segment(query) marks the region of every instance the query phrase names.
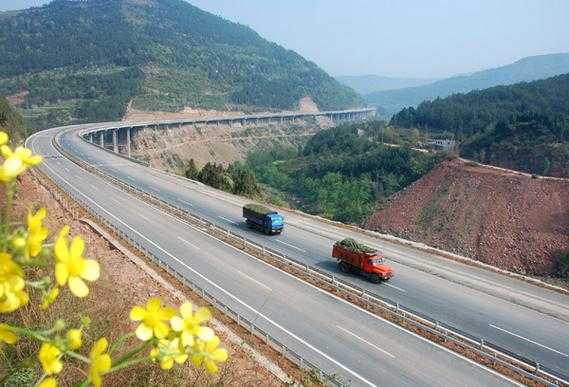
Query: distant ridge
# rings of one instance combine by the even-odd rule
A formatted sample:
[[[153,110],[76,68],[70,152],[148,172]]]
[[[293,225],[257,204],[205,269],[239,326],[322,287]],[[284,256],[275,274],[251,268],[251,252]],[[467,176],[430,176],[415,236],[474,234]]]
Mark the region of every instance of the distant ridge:
[[[336,76],[335,78],[340,82],[350,87],[360,94],[368,94],[379,91],[391,90],[417,86],[428,84],[436,81],[438,79],[416,78],[394,77],[390,77],[375,75],[348,75],[346,76]]]
[[[372,105],[380,107],[390,114],[395,114],[404,107],[415,106],[424,101],[446,96],[457,93],[463,93],[479,89],[483,89],[499,85],[508,85],[520,82],[538,80],[569,72],[569,53],[554,54],[534,56],[523,58],[509,65],[445,79],[426,85],[395,90],[391,90],[372,93],[365,96],[367,102]]]

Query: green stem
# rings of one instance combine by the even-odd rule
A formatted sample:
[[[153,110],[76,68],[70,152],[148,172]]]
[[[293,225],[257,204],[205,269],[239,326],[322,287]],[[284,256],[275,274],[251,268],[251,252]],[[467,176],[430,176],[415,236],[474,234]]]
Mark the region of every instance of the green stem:
[[[13,332],[18,334],[22,336],[31,337],[43,342],[49,341],[49,339],[43,335],[36,331],[31,330],[27,328],[22,328],[15,326],[13,326],[9,325],[9,329]]]
[[[82,361],[88,364],[90,363],[90,359],[84,356],[72,351],[66,351],[65,354],[72,358]]]
[[[135,334],[135,332],[129,332],[129,333],[122,336],[114,343],[112,345],[109,350],[109,354],[111,354],[115,351],[122,347],[122,346],[127,339],[134,336]]]
[[[139,357],[141,358],[137,358],[127,361],[123,362],[112,367],[106,374],[122,369],[139,364],[150,360],[149,359],[148,357]]]
[[[142,344],[120,357],[115,363],[117,366],[124,362],[129,361],[130,358],[139,353],[143,350],[147,348],[149,344],[149,342],[143,342]]]

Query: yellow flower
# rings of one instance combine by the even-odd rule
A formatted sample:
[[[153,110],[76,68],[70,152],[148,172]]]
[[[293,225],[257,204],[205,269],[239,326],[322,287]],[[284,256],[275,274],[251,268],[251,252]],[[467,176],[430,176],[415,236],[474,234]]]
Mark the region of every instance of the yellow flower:
[[[6,132],[2,131],[0,131],[0,146],[3,145],[4,145],[8,142],[9,138],[8,134]]]
[[[47,377],[49,378],[45,378],[38,386],[39,387],[55,387],[57,386],[57,382],[55,378],[51,377]]]
[[[108,345],[106,338],[101,338],[96,341],[92,348],[90,352],[90,366],[88,374],[88,381],[92,383],[95,387],[99,387],[102,382],[101,376],[103,375],[111,369],[111,358],[109,354],[105,353]]]
[[[24,172],[26,168],[22,161],[14,157],[10,157],[12,158],[5,159],[2,165],[0,165],[0,181],[4,182],[8,182],[14,179],[23,172]]]
[[[0,342],[4,342],[8,344],[13,344],[17,341],[17,337],[15,333],[11,331],[9,326],[6,324],[0,323]]]
[[[0,149],[2,156],[7,160],[13,158],[20,160],[25,167],[34,166],[38,164],[43,160],[42,156],[38,155],[33,155],[31,150],[27,148],[19,146],[13,151],[7,146],[3,145]]]
[[[66,341],[68,346],[71,350],[75,350],[81,347],[82,341],[81,342],[82,336],[82,331],[79,329],[70,329],[66,334]]]
[[[59,292],[59,287],[56,286],[52,288],[43,296],[41,306],[42,309],[46,309],[52,304],[53,304],[58,296]]]
[[[73,238],[70,246],[68,245],[67,236],[70,227],[66,226],[59,233],[55,243],[55,251],[56,261],[55,274],[57,282],[60,286],[64,286],[67,282],[71,291],[76,297],[86,297],[90,291],[84,281],[95,281],[99,278],[100,272],[99,264],[95,260],[85,259],[82,255],[84,251],[84,242],[78,235]]]
[[[169,332],[169,327],[165,322],[171,319],[175,312],[173,308],[169,307],[161,307],[161,300],[157,298],[151,298],[146,302],[146,307],[138,306],[133,307],[130,312],[130,319],[134,321],[142,321],[136,329],[136,335],[140,340],[145,341],[150,340],[154,336],[159,339],[164,339]]]
[[[192,303],[186,302],[181,305],[180,310],[181,317],[177,316],[172,317],[170,321],[173,330],[177,332],[181,332],[181,341],[183,346],[190,346],[194,344],[194,337],[197,337],[202,340],[207,341],[214,337],[213,329],[199,325],[206,322],[211,318],[211,314],[207,308],[201,306],[194,314]]]
[[[220,340],[216,335],[212,339],[205,341],[197,340],[193,348],[193,354],[191,360],[194,366],[198,367],[203,364],[208,374],[213,374],[218,372],[218,368],[217,363],[227,361],[228,355],[226,350],[218,347]]]
[[[26,258],[31,257],[36,257],[41,251],[43,243],[48,236],[48,229],[42,225],[42,220],[46,217],[46,212],[45,208],[41,208],[33,215],[30,211],[27,216],[27,223],[28,233],[26,243],[26,249],[25,254]]]
[[[60,360],[61,352],[57,347],[49,343],[44,342],[41,346],[38,354],[38,358],[42,366],[44,373],[48,375],[58,374],[63,369],[63,364]]]
[[[13,261],[11,255],[6,253],[0,253],[0,313],[7,313],[12,312],[27,303],[29,298],[27,294],[24,290],[25,282],[23,276],[23,272],[21,268],[17,263]]]
[[[174,363],[182,364],[187,360],[188,356],[180,345],[180,341],[178,337],[170,341],[164,339],[160,340],[157,347],[151,350],[150,357],[154,360],[158,359],[160,363],[160,367],[164,370],[168,370],[172,368]]]

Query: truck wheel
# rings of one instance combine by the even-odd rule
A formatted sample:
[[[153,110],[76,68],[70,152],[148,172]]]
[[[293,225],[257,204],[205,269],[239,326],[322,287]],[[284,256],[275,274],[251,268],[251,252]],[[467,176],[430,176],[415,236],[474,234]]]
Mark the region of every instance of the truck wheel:
[[[381,277],[377,274],[373,273],[375,274],[371,274],[369,278],[372,283],[380,283],[381,281]]]
[[[349,264],[343,261],[342,261],[339,263],[339,267],[341,271],[345,273],[349,273],[351,270],[351,268]]]

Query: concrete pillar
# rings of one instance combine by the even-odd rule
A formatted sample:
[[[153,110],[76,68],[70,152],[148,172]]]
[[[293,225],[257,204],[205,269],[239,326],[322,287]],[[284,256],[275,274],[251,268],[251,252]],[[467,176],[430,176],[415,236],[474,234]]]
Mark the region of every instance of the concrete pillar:
[[[100,147],[104,148],[105,144],[104,143],[104,132],[102,131],[100,132],[98,132],[99,138],[99,143]]]
[[[131,128],[126,128],[126,147],[127,157],[131,158]]]
[[[112,132],[113,150],[113,152],[118,153],[118,129],[114,129]]]

